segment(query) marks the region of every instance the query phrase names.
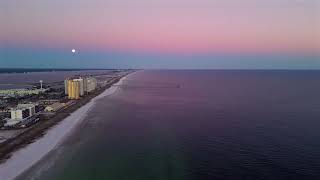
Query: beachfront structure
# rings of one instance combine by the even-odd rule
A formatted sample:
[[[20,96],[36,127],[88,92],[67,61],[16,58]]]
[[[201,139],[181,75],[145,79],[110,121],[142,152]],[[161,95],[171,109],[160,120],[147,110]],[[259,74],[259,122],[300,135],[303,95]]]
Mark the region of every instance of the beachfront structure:
[[[69,78],[65,80],[65,94],[68,95],[69,99],[78,99],[82,96],[95,90],[97,86],[97,81],[95,78],[91,77],[87,77],[81,78],[82,77],[75,79],[71,79]]]
[[[65,91],[65,95],[68,95],[68,85],[69,79],[65,79],[64,81]]]
[[[22,120],[32,116],[35,115],[36,111],[36,106],[33,104],[19,104],[16,108],[12,108],[11,111],[11,119],[14,120]]]
[[[18,124],[22,123],[20,127],[26,127],[27,124],[37,119],[37,117],[36,112],[37,114],[40,110],[40,106],[37,104],[33,104],[29,103],[31,104],[18,104],[17,107],[11,109],[10,114],[11,112],[11,117],[7,119],[6,118],[6,123],[3,125],[6,127],[12,127]]]
[[[65,103],[61,103],[57,102],[55,103],[50,105],[45,108],[45,111],[50,112],[56,112],[60,110],[65,107]]]
[[[85,82],[86,86],[85,90],[88,94],[89,93],[93,91],[97,88],[97,81],[96,79],[91,77],[87,77],[85,81],[86,83]]]
[[[68,98],[71,99],[79,99],[80,97],[80,83],[79,81],[69,80],[68,81]]]
[[[32,116],[36,113],[36,106],[38,105],[32,104],[19,104],[18,103],[17,108],[22,109],[28,109],[31,117]]]
[[[11,119],[14,120],[22,120],[28,117],[30,117],[30,114],[28,109],[12,109],[11,112]]]
[[[85,89],[84,88],[84,79],[80,78],[78,79],[73,79],[73,81],[75,81],[79,82],[79,87],[80,85],[79,89],[79,93],[81,97],[82,95],[83,97]]]

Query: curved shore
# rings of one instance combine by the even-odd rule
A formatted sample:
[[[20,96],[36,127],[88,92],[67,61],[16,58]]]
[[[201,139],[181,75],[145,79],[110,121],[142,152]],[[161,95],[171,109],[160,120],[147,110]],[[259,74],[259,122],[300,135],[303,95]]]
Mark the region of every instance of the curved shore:
[[[10,158],[0,165],[0,172],[1,180],[10,180],[15,178],[28,169],[40,160],[47,154],[61,143],[67,137],[68,137],[80,122],[86,117],[86,113],[91,109],[97,100],[103,97],[113,94],[119,87],[113,85],[121,85],[126,76],[124,76],[116,83],[105,90],[101,94],[97,94],[89,99],[85,100],[81,103],[79,103],[78,107],[74,107],[74,111],[70,114],[63,114],[64,118],[57,117],[57,122],[52,122],[50,127],[44,128],[37,132],[41,134],[33,135],[31,138],[26,135],[26,139],[31,142],[29,145],[28,142],[17,145],[15,152],[11,154]],[[44,134],[42,137],[35,140],[35,138],[40,136]],[[44,133],[45,130],[52,126],[52,128],[48,130]],[[18,149],[22,146],[26,147]],[[53,120],[51,118],[48,122]]]

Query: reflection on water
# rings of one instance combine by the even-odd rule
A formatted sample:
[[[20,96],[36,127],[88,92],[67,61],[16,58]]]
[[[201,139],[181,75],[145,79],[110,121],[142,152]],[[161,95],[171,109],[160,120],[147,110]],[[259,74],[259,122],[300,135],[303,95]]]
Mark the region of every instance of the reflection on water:
[[[56,179],[65,180],[73,179],[82,180],[92,179],[125,180],[129,179],[144,180],[157,179],[161,180],[216,179],[320,179],[320,135],[319,131],[320,123],[320,82],[320,72],[316,71],[309,72],[301,71],[144,71],[139,72],[127,79],[119,91],[113,95],[99,100],[77,132],[58,148],[24,175],[22,179],[41,179],[52,180]]]

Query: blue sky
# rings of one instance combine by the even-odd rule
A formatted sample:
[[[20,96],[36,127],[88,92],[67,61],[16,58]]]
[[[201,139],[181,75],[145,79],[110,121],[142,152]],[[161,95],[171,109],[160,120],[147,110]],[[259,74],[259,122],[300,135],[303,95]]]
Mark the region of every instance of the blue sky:
[[[287,55],[279,54],[275,55],[267,54],[243,54],[239,55],[229,54],[200,54],[194,55],[170,54],[144,53],[146,54],[132,52],[102,51],[83,52],[78,50],[76,54],[71,53],[71,49],[64,50],[43,48],[40,52],[38,47],[34,49],[26,48],[0,48],[0,52],[1,68],[140,68],[163,69],[320,69],[320,60],[318,56],[306,55]]]
[[[147,68],[196,69],[320,69],[320,0],[133,0],[29,0],[25,1],[15,0],[1,0],[0,5],[0,67],[29,68]],[[70,53],[73,48],[77,49],[77,54]]]

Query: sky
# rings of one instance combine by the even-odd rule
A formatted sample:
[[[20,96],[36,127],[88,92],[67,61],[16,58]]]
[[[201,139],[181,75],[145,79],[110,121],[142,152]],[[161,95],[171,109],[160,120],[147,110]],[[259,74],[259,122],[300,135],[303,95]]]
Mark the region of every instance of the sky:
[[[30,0],[26,1],[14,0],[0,0],[0,67],[17,68],[21,67],[30,68],[142,68],[235,69],[320,69],[320,0],[53,0]],[[71,52],[72,48],[76,49],[76,53]]]

